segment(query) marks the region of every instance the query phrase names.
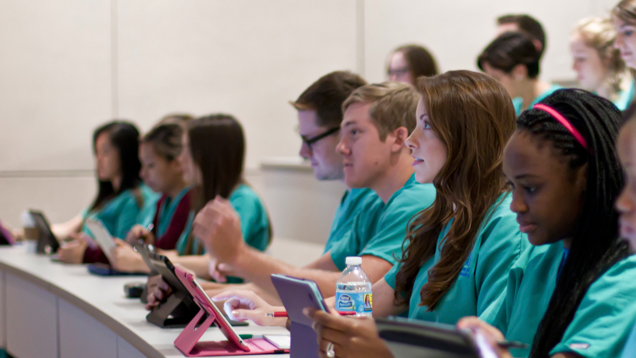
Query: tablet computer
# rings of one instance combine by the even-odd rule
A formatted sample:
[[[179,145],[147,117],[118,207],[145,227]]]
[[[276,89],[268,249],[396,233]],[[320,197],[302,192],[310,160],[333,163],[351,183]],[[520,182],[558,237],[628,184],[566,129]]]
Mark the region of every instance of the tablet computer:
[[[308,307],[324,311],[328,310],[318,286],[315,281],[277,274],[272,274],[271,279],[284,306],[291,323],[290,329],[291,333],[291,337],[290,352],[292,357],[306,358],[311,357],[316,357],[319,350],[316,333],[312,327],[313,321],[308,317],[303,314],[303,309]]]
[[[407,358],[431,357],[440,358],[493,358],[498,357],[493,349],[486,343],[482,336],[475,336],[470,331],[460,330],[454,326],[421,321],[416,321],[398,317],[391,317],[387,319],[376,319],[376,323],[380,336],[387,344],[394,357]]]
[[[92,234],[97,244],[101,249],[111,263],[113,262],[113,257],[116,246],[113,238],[106,227],[105,227],[101,221],[92,219],[86,219],[85,223],[87,227]]]
[[[37,253],[56,253],[60,246],[59,242],[51,230],[49,222],[41,211],[34,210],[30,209],[29,214],[32,218],[40,234],[39,237],[36,250]]]
[[[172,293],[168,298],[147,315],[147,321],[161,327],[184,327],[198,313],[199,308],[188,290],[177,277],[175,271],[175,267],[167,257],[150,251],[148,245],[137,245],[136,248],[146,263],[151,267],[151,271],[157,272],[171,289]],[[230,321],[233,326],[248,326],[249,322]]]
[[[11,245],[15,244],[15,242],[13,236],[9,230],[3,226],[1,222],[0,223],[0,245]]]
[[[308,307],[324,311],[328,311],[319,287],[314,281],[305,279],[278,274],[272,274],[271,279],[284,306],[291,321],[310,326],[314,322],[303,314],[303,309]]]
[[[218,308],[195,279],[191,273],[185,271],[176,266],[175,271],[176,275],[192,296],[197,305],[209,315],[212,314],[216,316],[215,323],[227,339],[239,348],[245,352],[250,352],[250,349],[243,340],[232,327],[224,315]]]

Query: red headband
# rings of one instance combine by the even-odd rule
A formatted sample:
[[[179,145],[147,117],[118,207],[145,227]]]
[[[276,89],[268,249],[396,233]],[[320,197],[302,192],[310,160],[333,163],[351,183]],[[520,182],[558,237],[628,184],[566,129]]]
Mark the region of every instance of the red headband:
[[[542,110],[548,113],[552,116],[570,132],[574,137],[581,145],[584,149],[588,150],[587,144],[583,136],[579,133],[577,129],[572,126],[569,121],[554,109],[546,105],[542,104],[537,104],[532,107],[534,108]]]

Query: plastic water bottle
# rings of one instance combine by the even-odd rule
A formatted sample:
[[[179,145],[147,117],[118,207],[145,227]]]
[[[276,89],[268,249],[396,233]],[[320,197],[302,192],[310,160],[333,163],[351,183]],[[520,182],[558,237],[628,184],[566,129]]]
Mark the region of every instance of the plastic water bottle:
[[[343,271],[336,284],[336,310],[343,312],[350,311],[357,312],[356,316],[372,316],[372,284],[365,272],[360,267],[362,261],[361,257],[346,257],[347,268]]]

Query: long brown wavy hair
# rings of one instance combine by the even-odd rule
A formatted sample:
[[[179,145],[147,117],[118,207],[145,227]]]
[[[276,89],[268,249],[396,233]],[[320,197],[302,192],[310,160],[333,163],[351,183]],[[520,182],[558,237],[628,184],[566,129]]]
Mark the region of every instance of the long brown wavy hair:
[[[418,88],[427,111],[432,129],[440,140],[445,144],[447,151],[446,163],[432,181],[438,191],[433,205],[414,216],[409,225],[409,230],[403,245],[402,265],[396,277],[395,302],[400,305],[408,302],[412,294],[414,282],[422,265],[434,256],[439,235],[443,227],[454,219],[447,236],[441,241],[441,260],[428,271],[428,281],[420,291],[422,306],[428,306],[429,311],[433,310],[456,280],[474,245],[474,241],[480,226],[489,211],[508,188],[502,170],[503,149],[516,127],[514,109],[508,92],[500,83],[487,75],[470,71],[451,71],[437,76],[418,79]]]

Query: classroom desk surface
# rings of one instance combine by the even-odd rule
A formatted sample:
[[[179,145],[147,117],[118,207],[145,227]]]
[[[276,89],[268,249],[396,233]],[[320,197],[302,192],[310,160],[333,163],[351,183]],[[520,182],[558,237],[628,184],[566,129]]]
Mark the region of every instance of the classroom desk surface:
[[[114,277],[101,277],[90,274],[85,265],[68,265],[51,261],[48,257],[27,253],[22,246],[0,247],[0,303],[3,308],[0,312],[0,342],[11,354],[24,358],[31,356],[43,357],[34,347],[41,340],[51,356],[60,357],[91,356],[96,357],[181,357],[185,356],[172,344],[182,329],[162,329],[146,322],[145,317],[147,313],[139,299],[125,299],[123,288],[124,284],[135,281],[146,281],[144,276]],[[289,334],[283,327],[260,327],[250,323],[250,327],[236,327],[239,334]],[[217,327],[212,327],[203,335],[202,340],[220,340],[225,339]],[[51,306],[57,311],[50,315]],[[37,342],[33,337],[42,337]],[[29,340],[24,336],[33,336]]]

